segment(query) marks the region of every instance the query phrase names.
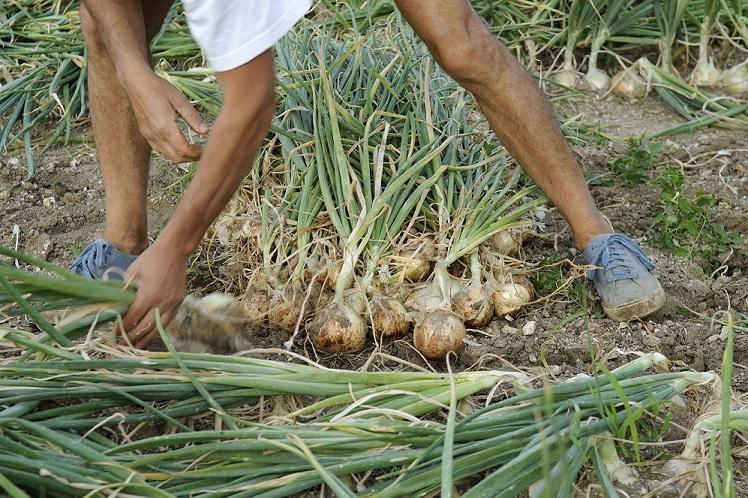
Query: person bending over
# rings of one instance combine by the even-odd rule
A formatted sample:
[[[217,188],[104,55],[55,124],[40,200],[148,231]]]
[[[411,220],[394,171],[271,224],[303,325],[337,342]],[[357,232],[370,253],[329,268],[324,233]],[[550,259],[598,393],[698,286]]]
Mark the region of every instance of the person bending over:
[[[203,51],[223,91],[224,103],[211,130],[181,92],[153,72],[148,45],[160,28],[173,0],[83,0],[79,10],[88,57],[88,84],[93,133],[104,183],[106,216],[104,237],[89,244],[71,266],[75,273],[100,279],[110,267],[125,269],[138,285],[136,298],[123,319],[124,329],[134,346],[145,348],[157,335],[153,310],[159,309],[165,324],[173,318],[186,292],[186,265],[189,256],[246,176],[273,117],[275,108],[273,46],[309,9],[312,0],[182,0],[190,30]],[[664,305],[665,293],[652,273],[655,266],[631,238],[615,232],[596,207],[580,169],[541,90],[517,60],[491,34],[466,0],[395,0],[404,17],[427,46],[438,64],[474,97],[502,143],[559,210],[571,228],[576,247],[582,251],[586,262],[597,267],[586,276],[594,282],[605,312],[614,320],[625,321],[649,315]],[[199,161],[197,172],[166,225],[152,245],[148,245],[146,202],[149,163],[152,149],[178,162]],[[187,141],[177,126],[179,116],[196,132],[209,135],[204,149]]]

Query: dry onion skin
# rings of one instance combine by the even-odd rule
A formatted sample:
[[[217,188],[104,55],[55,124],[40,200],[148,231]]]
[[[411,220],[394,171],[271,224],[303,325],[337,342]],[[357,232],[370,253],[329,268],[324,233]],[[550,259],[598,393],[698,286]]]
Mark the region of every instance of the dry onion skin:
[[[747,61],[733,67],[724,73],[721,83],[725,92],[730,95],[738,95],[748,93],[748,61]]]
[[[296,286],[289,286],[277,291],[271,292],[268,320],[270,326],[276,329],[286,331],[290,333],[295,331],[300,319],[305,310],[304,308],[305,294],[302,289]]]
[[[494,307],[489,295],[483,285],[470,285],[455,294],[452,299],[452,309],[458,316],[462,317],[468,327],[479,328],[487,326],[493,317],[494,313]]]
[[[415,247],[402,249],[394,258],[402,268],[402,273],[405,278],[413,282],[419,282],[425,280],[430,275],[432,262],[435,252],[433,239],[429,238],[425,238],[420,245]]]
[[[311,325],[310,337],[316,349],[328,353],[345,353],[361,351],[366,343],[366,325],[362,319],[361,314],[343,302],[336,302],[324,309]]]
[[[487,239],[484,243],[498,253],[507,256],[513,256],[519,253],[524,237],[521,233],[517,233],[511,230],[501,230]]]
[[[408,319],[406,309],[400,302],[393,298],[384,296],[375,296],[372,300],[370,305],[371,321],[372,331],[376,337],[399,337],[408,333],[413,323]]]
[[[557,83],[563,86],[572,88],[576,88],[579,84],[580,79],[577,72],[569,69],[566,69],[559,71],[552,75],[552,79]]]
[[[585,74],[584,79],[585,86],[591,90],[596,91],[603,91],[608,89],[610,84],[610,79],[606,72],[598,68],[590,68],[590,70]]]
[[[632,68],[622,70],[615,74],[611,80],[611,87],[614,94],[620,97],[631,99],[640,99],[645,97],[647,93],[647,82],[636,73]]]
[[[267,320],[270,308],[270,298],[268,295],[267,290],[255,287],[248,287],[242,300],[245,313],[250,324],[258,326],[265,324]]]
[[[452,312],[444,310],[435,310],[414,326],[414,344],[418,351],[428,359],[439,360],[444,360],[450,352],[457,354],[463,350],[466,333],[465,326],[461,318]]]
[[[532,295],[525,285],[518,283],[512,282],[508,282],[499,286],[491,295],[491,300],[494,306],[494,315],[500,318],[508,315],[512,316],[518,312],[532,300]]]

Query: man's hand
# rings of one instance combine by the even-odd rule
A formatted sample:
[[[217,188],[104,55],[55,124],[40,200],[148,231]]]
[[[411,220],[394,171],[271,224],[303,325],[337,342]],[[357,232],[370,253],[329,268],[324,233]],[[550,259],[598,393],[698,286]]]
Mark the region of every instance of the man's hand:
[[[166,327],[176,314],[186,292],[186,257],[170,248],[168,244],[160,245],[158,240],[145,251],[129,268],[128,275],[133,278],[138,287],[136,298],[123,319],[123,328],[131,343],[138,348],[145,349],[158,335],[155,320],[154,310],[159,309],[163,326]]]
[[[188,142],[179,129],[177,118],[181,117],[195,132],[202,134],[208,132],[208,127],[186,97],[175,87],[148,69],[127,77],[128,81],[123,84],[136,117],[141,132],[153,149],[178,163],[195,161],[200,158],[202,151],[200,146]]]

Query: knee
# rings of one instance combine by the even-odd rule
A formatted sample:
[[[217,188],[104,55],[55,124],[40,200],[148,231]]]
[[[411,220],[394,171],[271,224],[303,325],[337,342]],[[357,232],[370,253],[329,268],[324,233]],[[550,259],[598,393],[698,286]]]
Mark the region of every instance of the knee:
[[[95,61],[101,58],[108,58],[108,52],[91,15],[86,8],[85,3],[81,3],[79,11],[81,27],[89,59]]]
[[[503,64],[501,58],[501,46],[485,27],[480,20],[476,19],[461,26],[447,29],[437,37],[434,43],[429,44],[433,55],[440,66],[453,78],[459,83],[469,89],[471,84],[480,82],[491,75],[493,71],[501,70]]]

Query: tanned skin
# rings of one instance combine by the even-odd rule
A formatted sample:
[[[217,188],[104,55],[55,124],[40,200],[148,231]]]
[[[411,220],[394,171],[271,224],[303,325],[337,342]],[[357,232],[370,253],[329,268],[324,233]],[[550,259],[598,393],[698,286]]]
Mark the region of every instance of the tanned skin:
[[[127,272],[138,284],[137,298],[122,321],[125,332],[136,347],[145,348],[157,335],[153,310],[159,309],[165,325],[173,318],[186,290],[185,276],[187,259],[248,172],[261,141],[266,134],[275,109],[273,60],[271,49],[238,68],[217,73],[225,104],[211,130],[204,150],[186,140],[176,125],[179,116],[197,133],[208,133],[207,126],[180,91],[153,73],[147,43],[158,31],[171,2],[131,0],[82,0],[81,20],[89,55],[89,79],[93,129],[105,188],[106,226],[104,236],[124,252],[141,255]],[[462,86],[472,93],[496,134],[535,182],[554,203],[571,227],[576,246],[582,250],[593,236],[613,231],[596,207],[572,153],[543,94],[519,62],[491,34],[466,0],[395,0],[402,14],[429,47],[437,62]],[[178,162],[199,160],[197,173],[162,232],[151,246],[147,245],[146,189],[151,148]]]

